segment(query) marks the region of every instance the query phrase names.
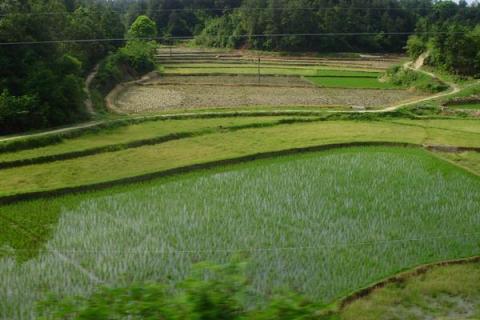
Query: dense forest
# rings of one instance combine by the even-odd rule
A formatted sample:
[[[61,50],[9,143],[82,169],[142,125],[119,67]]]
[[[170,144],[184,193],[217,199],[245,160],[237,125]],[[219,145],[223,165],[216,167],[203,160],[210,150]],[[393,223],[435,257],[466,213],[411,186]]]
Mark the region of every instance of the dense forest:
[[[155,45],[146,39],[153,38],[170,42],[176,39],[191,38],[199,45],[234,48],[250,48],[263,50],[336,52],[340,51],[399,52],[404,50],[408,42],[408,52],[414,57],[426,51],[431,52],[428,61],[432,64],[460,74],[480,75],[480,6],[446,1],[420,0],[136,0],[3,0],[0,4],[0,134],[61,125],[88,118],[84,105],[84,77],[101,61],[97,83],[100,93],[106,92],[119,80],[153,69],[151,57]],[[128,30],[135,22],[147,26],[136,33]],[[104,39],[101,41],[82,41],[90,39]],[[156,30],[148,30],[153,25]]]

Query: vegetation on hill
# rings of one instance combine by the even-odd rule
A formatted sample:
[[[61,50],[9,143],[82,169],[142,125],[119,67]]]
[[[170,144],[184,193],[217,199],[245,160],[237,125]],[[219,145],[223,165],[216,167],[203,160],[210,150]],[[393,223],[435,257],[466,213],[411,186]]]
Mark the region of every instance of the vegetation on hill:
[[[155,50],[157,46],[155,41],[149,40],[156,37],[156,24],[146,16],[139,16],[130,27],[127,34],[128,41],[125,46],[110,54],[100,63],[99,69],[94,82],[94,86],[104,95],[108,93],[114,86],[120,82],[133,79],[144,73],[151,71],[155,68],[154,57]]]
[[[412,58],[416,58],[425,52],[429,52],[426,63],[460,75],[475,76],[480,76],[480,4],[472,7],[467,7],[465,2],[456,3],[447,1],[441,1],[435,5],[430,14],[418,20],[416,29],[417,35],[411,37],[408,41],[407,48],[409,53]]]
[[[394,66],[387,71],[386,75],[384,80],[390,84],[402,87],[413,88],[421,91],[432,92],[439,92],[448,89],[448,85],[447,85],[438,79],[422,73],[400,66]]]
[[[74,39],[121,38],[125,32],[119,16],[108,6],[99,2],[81,2],[69,7],[61,0],[40,1],[28,0],[24,1],[2,1],[0,8],[0,43],[50,41],[49,43],[38,44],[6,45],[0,46],[0,134],[9,133],[42,128],[70,123],[87,117],[84,111],[83,77],[97,61],[115,47],[115,43],[107,42],[83,43],[57,43],[56,40]],[[52,11],[56,14],[47,14]]]

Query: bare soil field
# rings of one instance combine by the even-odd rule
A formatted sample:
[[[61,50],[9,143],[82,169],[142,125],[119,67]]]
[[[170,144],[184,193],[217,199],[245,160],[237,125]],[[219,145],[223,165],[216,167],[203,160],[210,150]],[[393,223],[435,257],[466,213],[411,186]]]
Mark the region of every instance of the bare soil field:
[[[343,89],[319,88],[307,83],[299,77],[287,77],[277,76],[260,78],[262,82],[258,86],[258,79],[254,76],[225,76],[203,77],[195,76],[191,77],[184,76],[180,77],[165,77],[163,81],[131,86],[119,94],[116,100],[116,108],[128,113],[137,113],[199,108],[225,107],[262,106],[360,106],[368,108],[387,106],[394,103],[411,99],[418,97],[418,94],[402,90]]]
[[[297,76],[261,76],[260,79],[254,75],[228,75],[214,76],[192,75],[162,75],[162,76],[151,80],[143,84],[148,86],[155,85],[166,85],[173,84],[186,85],[190,84],[199,85],[208,85],[239,86],[243,85],[252,86],[277,86],[281,87],[285,86],[290,87],[317,87],[309,81]]]

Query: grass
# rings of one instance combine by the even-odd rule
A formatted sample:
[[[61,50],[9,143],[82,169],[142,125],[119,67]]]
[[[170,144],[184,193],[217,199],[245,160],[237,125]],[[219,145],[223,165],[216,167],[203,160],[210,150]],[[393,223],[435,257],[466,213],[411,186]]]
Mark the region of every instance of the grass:
[[[286,75],[309,76],[337,76],[341,75],[346,76],[378,76],[380,73],[372,72],[367,72],[360,70],[350,69],[352,70],[346,70],[345,68],[339,69],[335,69],[331,68],[327,69],[316,68],[286,67],[274,67],[270,66],[268,67],[262,67],[260,71],[262,75]],[[220,65],[217,67],[210,67],[206,66],[205,68],[193,67],[183,67],[176,65],[173,67],[168,66],[164,68],[163,73],[168,74],[250,74],[254,75],[258,74],[258,66],[246,67],[227,67]]]
[[[477,174],[480,175],[480,152],[473,152],[451,153],[439,153],[440,156],[450,161],[468,169]]]
[[[226,131],[244,126],[273,126],[278,125],[285,121],[291,121],[316,120],[311,117],[262,116],[250,117],[239,117],[218,118],[162,120],[149,121],[133,125],[111,128],[66,139],[51,145],[13,152],[0,152],[0,163],[4,162],[67,154],[109,146],[115,146],[174,134],[191,133],[200,135]],[[435,129],[451,130],[453,134],[480,134],[480,121],[464,120],[417,120],[399,119],[390,121],[396,124],[419,126],[428,131]],[[258,108],[251,108],[247,111],[262,110]],[[221,111],[221,109],[214,109],[205,111]],[[304,111],[311,111],[313,108],[305,108]]]
[[[378,78],[360,77],[357,78],[353,77],[304,77],[309,81],[318,86],[323,87],[337,88],[358,89],[401,89],[400,87],[387,82],[379,82]]]
[[[33,304],[48,291],[62,295],[87,294],[96,288],[100,283],[120,285],[140,281],[162,281],[173,285],[185,275],[193,262],[205,260],[222,263],[241,252],[250,262],[248,272],[254,287],[260,295],[267,295],[276,288],[289,287],[320,301],[329,302],[354,290],[404,269],[429,262],[478,254],[480,250],[480,236],[474,237],[480,224],[480,203],[470,201],[480,197],[480,179],[419,150],[404,148],[353,148],[327,152],[277,158],[187,175],[182,178],[160,180],[97,192],[20,203],[1,208],[0,213],[27,229],[31,228],[38,241],[17,239],[29,236],[21,232],[0,233],[4,249],[14,254],[37,249],[39,242],[46,242],[37,257],[21,264],[8,257],[0,258],[0,310],[5,318],[23,319],[31,317]]]
[[[261,71],[264,69],[284,70],[297,71],[301,74],[305,72],[312,73],[317,76],[321,76],[336,77],[340,76],[351,77],[363,77],[376,78],[382,74],[380,72],[372,71],[365,71],[342,69],[314,67],[310,66],[287,66],[280,64],[275,65],[261,65]],[[196,63],[194,64],[182,64],[168,65],[165,67],[167,70],[172,68],[177,69],[187,68],[188,69],[226,69],[231,71],[235,71],[245,69],[255,69],[258,73],[258,65],[254,64],[247,64],[243,65],[233,64],[230,65],[226,64],[208,64]]]
[[[13,152],[0,153],[0,162],[24,159],[61,154],[101,147],[108,146],[153,138],[165,135],[186,132],[213,132],[222,128],[234,127],[249,124],[261,124],[270,123],[284,119],[281,117],[247,117],[243,118],[239,117],[232,117],[228,118],[195,119],[177,120],[156,120],[128,126],[124,126],[83,135],[69,139],[65,139],[60,143],[43,147]]]
[[[479,146],[480,135],[475,133],[454,132],[442,129],[430,129],[418,126],[395,124],[386,122],[366,121],[326,121],[310,123],[300,123],[211,134],[167,142],[159,145],[147,146],[57,162],[0,170],[0,196],[36,191],[42,191],[108,181],[176,168],[189,165],[239,157],[258,153],[335,143],[358,141],[390,141],[422,144],[426,141],[432,144],[448,144],[460,146]]]
[[[447,107],[451,108],[458,109],[480,110],[480,103],[473,104],[471,103],[469,104],[460,104],[450,105]]]
[[[386,287],[377,290],[367,297],[360,299],[349,305],[341,312],[339,318],[343,320],[406,319],[476,319],[480,318],[480,270],[480,262],[461,265],[456,265],[437,267],[425,274],[410,278],[406,282],[390,284]]]
[[[416,120],[402,119],[392,120],[393,123],[409,125],[416,126],[421,126],[425,128],[438,129],[442,129],[451,131],[455,132],[480,134],[480,120],[462,120],[450,119],[446,120],[436,119],[428,119],[420,121]]]

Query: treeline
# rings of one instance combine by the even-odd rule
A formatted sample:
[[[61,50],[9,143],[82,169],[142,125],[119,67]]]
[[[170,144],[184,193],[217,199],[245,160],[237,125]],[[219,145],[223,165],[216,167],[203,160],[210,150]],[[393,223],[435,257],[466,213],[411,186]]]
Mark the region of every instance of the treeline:
[[[409,52],[415,57],[428,48],[431,53],[428,62],[460,74],[477,74],[477,67],[471,68],[472,63],[478,65],[478,29],[474,27],[480,24],[480,4],[469,5],[464,1],[404,0],[196,0],[115,0],[115,6],[119,11],[126,12],[125,18],[129,23],[140,14],[146,14],[156,22],[159,38],[180,37],[194,37],[197,44],[216,47],[287,51],[314,51],[327,52],[350,51],[377,52],[403,52],[412,33],[417,33],[418,37],[412,37],[408,45]]]
[[[7,45],[0,45],[0,133],[9,133],[60,125],[87,118],[84,106],[85,95],[83,91],[85,74],[102,58],[110,51],[115,50],[118,43],[109,42],[77,43],[56,42],[61,40],[70,39],[122,38],[126,30],[118,14],[109,6],[91,1],[79,2],[56,0],[2,0],[0,7],[0,43],[25,42],[25,44]],[[49,41],[48,43],[34,44],[40,41]]]
[[[245,0],[241,7],[221,17],[212,19],[208,21],[205,28],[197,38],[197,42],[215,46],[239,47],[243,46],[265,50],[301,51],[310,50],[331,52],[340,51],[400,51],[404,45],[408,36],[404,34],[414,30],[418,17],[426,15],[432,6],[432,2],[427,0],[410,1],[402,0],[367,0],[345,1],[319,0],[271,0],[267,1],[257,0]],[[333,35],[323,36],[312,36],[303,34],[329,34]],[[370,35],[348,35],[348,33],[367,33]],[[267,36],[257,38],[258,34]]]
[[[409,55],[413,58],[417,58],[423,53],[427,52],[426,63],[446,70],[461,75],[475,76],[480,77],[480,5],[472,6],[468,6],[464,3],[440,2],[434,6],[433,10],[428,16],[420,18],[417,23],[416,30],[417,34],[409,38],[407,47]]]

